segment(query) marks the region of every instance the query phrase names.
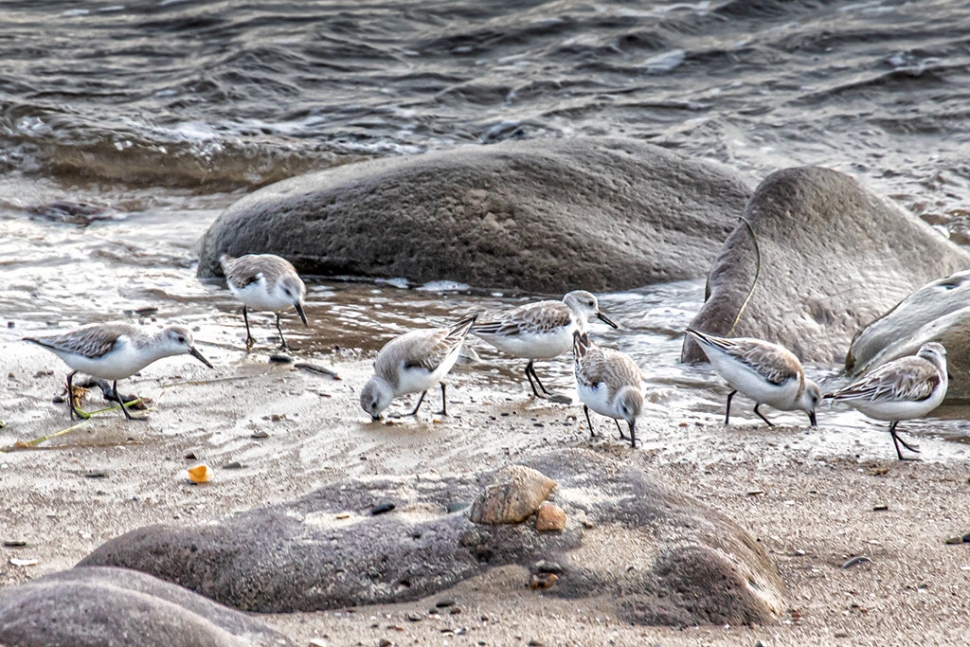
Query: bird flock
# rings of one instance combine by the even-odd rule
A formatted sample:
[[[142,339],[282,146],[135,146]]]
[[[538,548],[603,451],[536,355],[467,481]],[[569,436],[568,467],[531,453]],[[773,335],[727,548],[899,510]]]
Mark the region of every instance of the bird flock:
[[[595,318],[616,329],[618,325],[601,312],[595,295],[578,289],[557,300],[540,301],[513,308],[488,321],[469,316],[448,327],[410,331],[384,344],[374,364],[374,374],[360,392],[360,407],[375,420],[379,420],[395,398],[419,392],[417,404],[407,415],[417,415],[428,391],[438,384],[443,404],[439,414],[447,415],[447,395],[444,379],[458,360],[469,333],[508,355],[528,360],[524,372],[535,398],[551,397],[535,370],[535,360],[548,360],[572,352],[576,386],[591,435],[595,436],[589,410],[614,420],[620,436],[636,448],[636,421],[643,408],[645,384],[641,369],[627,354],[595,344],[590,337],[590,321]],[[806,377],[799,358],[781,345],[753,338],[724,338],[689,328],[684,332],[697,342],[713,366],[732,389],[726,400],[725,425],[729,424],[732,398],[739,393],[755,401],[754,413],[769,426],[773,425],[759,409],[763,404],[784,411],[800,410],[807,414],[811,427],[816,425],[816,411],[822,399],[842,402],[877,420],[890,422],[889,431],[899,460],[909,460],[901,450],[919,451],[898,436],[897,423],[927,415],[944,400],[948,383],[945,347],[935,342],[924,344],[915,355],[902,357],[882,365],[840,389],[823,395],[819,385]],[[58,336],[24,338],[56,354],[73,370],[66,376],[71,419],[89,417],[75,405],[71,382],[78,372],[112,382],[111,394],[129,420],[134,419],[116,385],[161,358],[188,354],[212,369],[212,365],[197,349],[189,329],[170,325],[155,333],[127,323],[88,324]],[[280,322],[280,313],[293,307],[305,325],[309,325],[304,310],[306,287],[291,263],[273,254],[252,254],[234,258],[225,254],[219,258],[229,290],[243,305],[247,351],[255,344],[248,321],[248,311],[274,311],[282,349],[289,350]],[[619,421],[625,422],[630,436],[625,435]]]

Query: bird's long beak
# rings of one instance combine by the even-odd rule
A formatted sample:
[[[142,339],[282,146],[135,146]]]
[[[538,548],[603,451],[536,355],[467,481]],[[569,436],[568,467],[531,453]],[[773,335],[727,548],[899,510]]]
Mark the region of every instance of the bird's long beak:
[[[190,354],[211,369],[215,367],[211,364],[194,346],[189,348],[189,354]]]
[[[306,316],[304,310],[302,303],[298,302],[294,304],[295,308],[304,324],[308,327],[308,321]]]
[[[618,329],[618,325],[611,320],[607,317],[601,312],[597,311],[595,316],[600,320],[615,329]]]
[[[815,410],[808,413],[808,415],[810,420],[810,424],[812,428],[817,426],[817,422]]]

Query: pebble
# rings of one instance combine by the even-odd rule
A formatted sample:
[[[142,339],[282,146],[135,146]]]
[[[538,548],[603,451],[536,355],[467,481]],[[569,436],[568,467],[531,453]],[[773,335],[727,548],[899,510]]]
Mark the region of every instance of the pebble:
[[[531,639],[528,643],[528,647],[543,647],[544,643],[543,644],[541,640],[535,639]]]
[[[395,644],[394,643],[386,638],[382,638],[378,643],[379,647],[390,647]]]
[[[107,478],[107,472],[103,471],[92,471],[84,474],[84,478]]]
[[[251,438],[256,439],[264,439],[269,437],[268,433],[264,431],[258,431],[251,434]]]
[[[546,501],[539,506],[535,526],[536,532],[559,532],[565,529],[566,523],[566,516],[564,511],[558,506]]]
[[[515,524],[524,521],[534,513],[557,485],[556,481],[533,469],[520,465],[513,464],[500,469],[495,475],[493,481],[479,496],[472,506],[469,517],[473,523],[494,525],[501,524]]]
[[[244,466],[238,461],[233,461],[223,466],[223,469],[240,469]]]
[[[421,614],[413,612],[408,613],[406,617],[408,621],[413,622],[419,622],[424,618]]]
[[[275,363],[292,363],[293,359],[289,355],[285,353],[275,353],[269,356],[269,361]]]
[[[963,536],[953,536],[945,539],[945,544],[950,545],[961,544],[965,542]]]
[[[23,547],[27,546],[27,542],[23,540],[3,540],[3,547]]]
[[[872,560],[868,557],[864,556],[856,556],[851,558],[842,564],[841,569],[846,569],[859,564],[868,562],[870,564]]]
[[[308,647],[327,647],[327,644],[325,640],[320,638],[313,638],[309,640]]]
[[[551,588],[558,580],[558,575],[551,573],[535,573],[531,575],[529,586],[532,590]]]
[[[545,560],[540,560],[533,565],[533,571],[537,573],[550,573],[560,575],[563,571],[563,567],[556,562]]]
[[[440,609],[441,608],[451,607],[456,604],[455,600],[451,599],[443,599],[436,602],[435,606]]]
[[[873,507],[873,511],[887,511],[890,507],[886,504],[878,504]]]
[[[376,516],[390,511],[395,509],[396,505],[390,502],[385,502],[375,506],[370,510],[370,514]]]
[[[447,511],[449,514],[463,510],[471,506],[471,502],[454,502],[447,505]]]

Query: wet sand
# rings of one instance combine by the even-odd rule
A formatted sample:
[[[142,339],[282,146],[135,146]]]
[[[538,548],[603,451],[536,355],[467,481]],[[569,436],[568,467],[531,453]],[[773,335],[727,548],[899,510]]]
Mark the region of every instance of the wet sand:
[[[369,375],[371,359],[351,353],[316,356],[309,361],[336,369],[342,381],[267,362],[268,348],[249,356],[228,344],[206,350],[217,369],[210,371],[190,358],[166,359],[121,386],[155,400],[148,422],[125,422],[119,411],[107,413],[37,449],[0,454],[4,500],[0,540],[26,540],[27,547],[0,547],[0,585],[7,586],[71,566],[106,540],[147,523],[201,524],[261,505],[295,498],[321,485],[350,477],[490,469],[543,450],[583,446],[636,464],[671,485],[732,516],[767,548],[789,588],[791,611],[775,625],[755,627],[654,628],[626,626],[595,600],[561,601],[526,588],[527,572],[517,567],[500,568],[420,602],[308,614],[261,616],[303,646],[316,637],[331,645],[376,645],[384,638],[397,644],[524,645],[535,639],[545,645],[607,644],[622,645],[810,645],[965,644],[970,628],[970,545],[944,545],[945,538],[970,532],[967,446],[922,434],[909,437],[922,446],[922,462],[898,463],[886,433],[845,434],[820,415],[821,428],[777,427],[769,430],[745,420],[724,428],[720,413],[677,412],[660,401],[649,404],[637,430],[643,446],[633,451],[601,416],[593,418],[600,437],[590,440],[579,406],[550,404],[526,398],[526,385],[465,365],[450,378],[448,419],[434,416],[440,393],[430,392],[422,417],[393,424],[372,423],[357,405],[357,392]],[[54,432],[69,426],[66,405],[50,403],[62,381],[62,367],[42,350],[21,345],[11,354],[2,383],[0,446]],[[213,482],[190,485],[184,470],[202,460],[215,469]],[[604,561],[624,560],[624,548],[602,541],[591,552]],[[426,613],[443,599],[454,599],[459,612]],[[857,554],[872,560],[843,570],[840,565]],[[12,566],[12,557],[39,560],[34,566]],[[100,394],[91,393],[84,406],[100,408]],[[551,383],[568,394],[569,382],[560,376]]]

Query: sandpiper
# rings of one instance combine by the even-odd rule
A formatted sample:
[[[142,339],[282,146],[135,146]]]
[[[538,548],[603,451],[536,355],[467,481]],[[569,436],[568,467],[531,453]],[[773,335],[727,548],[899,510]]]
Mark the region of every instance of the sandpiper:
[[[578,390],[591,435],[595,436],[589,413],[590,408],[597,413],[613,418],[622,439],[626,439],[619,424],[620,419],[626,420],[629,428],[631,447],[636,448],[635,422],[642,409],[644,385],[641,370],[629,356],[614,350],[597,346],[590,341],[587,334],[582,334],[577,331],[574,335],[574,371]]]
[[[137,326],[125,323],[104,323],[83,326],[61,335],[51,337],[23,338],[53,352],[73,370],[67,377],[68,399],[70,403],[71,417],[86,418],[91,417],[75,407],[72,389],[73,376],[79,372],[99,378],[112,381],[113,398],[120,404],[123,412],[129,420],[133,419],[117,389],[117,381],[129,377],[160,358],[184,354],[192,355],[211,369],[211,365],[194,346],[191,332],[185,327],[173,325],[154,333],[148,332]]]
[[[233,295],[243,302],[243,312],[247,333],[246,345],[249,350],[256,342],[251,334],[248,319],[248,310],[263,311],[267,310],[276,313],[276,326],[281,338],[280,350],[290,350],[281,330],[280,319],[280,312],[294,306],[304,324],[309,325],[304,310],[304,302],[306,291],[305,285],[292,264],[278,256],[270,254],[251,254],[235,258],[223,253],[220,257],[220,264],[227,280],[227,284]]]
[[[442,415],[447,415],[446,404],[446,388],[442,380],[453,367],[459,356],[463,342],[476,319],[474,315],[446,328],[411,331],[395,338],[383,346],[374,364],[375,373],[363,388],[360,399],[361,407],[376,421],[394,398],[411,393],[422,393],[415,407],[408,415],[416,415],[429,388],[440,383],[442,396]]]
[[[733,389],[727,398],[725,425],[729,424],[731,401],[734,395],[739,392],[756,401],[754,411],[769,427],[774,425],[759,411],[760,404],[767,404],[777,409],[787,411],[798,409],[807,412],[811,426],[816,426],[816,409],[822,394],[818,385],[806,377],[800,361],[794,354],[780,345],[753,338],[724,338],[704,333],[689,328],[685,331],[695,338],[714,367]]]
[[[920,451],[898,437],[896,430],[899,421],[923,417],[942,403],[948,387],[946,350],[940,343],[932,342],[922,345],[916,355],[902,357],[878,367],[847,386],[823,397],[831,400],[844,402],[870,417],[878,420],[891,421],[889,429],[899,460],[908,460],[902,456],[900,445],[916,453]]]
[[[561,301],[548,300],[532,303],[517,307],[504,313],[494,320],[476,324],[472,329],[472,333],[508,355],[529,359],[525,372],[535,397],[543,397],[536,388],[536,383],[545,395],[552,395],[542,384],[534,369],[534,360],[539,359],[552,359],[572,349],[574,333],[587,333],[589,319],[594,316],[615,329],[617,325],[600,311],[596,297],[589,292],[580,290],[567,293]]]

